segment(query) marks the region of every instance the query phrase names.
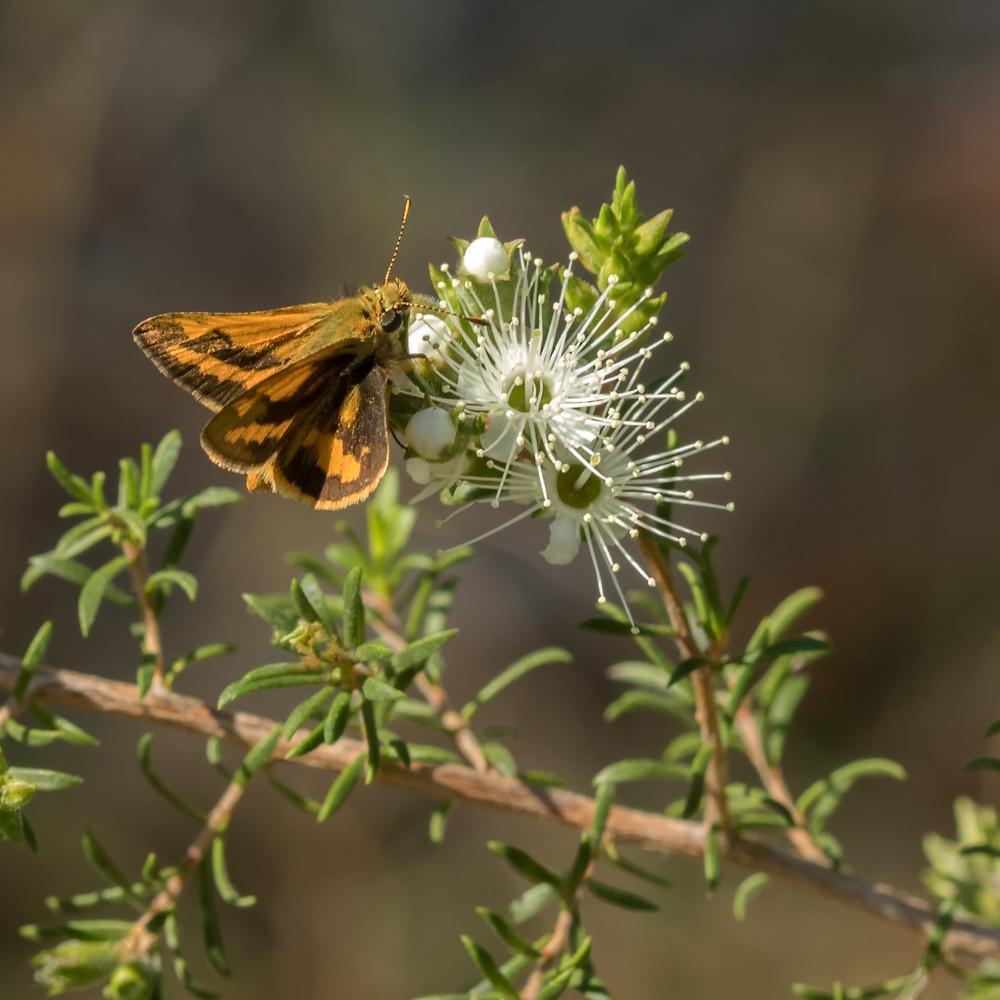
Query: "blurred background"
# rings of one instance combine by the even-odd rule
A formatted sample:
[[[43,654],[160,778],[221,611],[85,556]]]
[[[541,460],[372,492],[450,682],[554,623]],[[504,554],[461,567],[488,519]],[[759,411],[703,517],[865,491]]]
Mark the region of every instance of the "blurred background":
[[[427,261],[452,258],[446,235],[471,235],[485,211],[504,240],[524,236],[549,261],[566,253],[557,213],[575,203],[593,215],[624,162],[648,214],[673,205],[677,227],[694,234],[688,257],[665,272],[671,365],[687,357],[708,400],[681,432],[704,437],[729,432],[737,514],[697,522],[722,534],[721,565],[729,585],[750,572],[747,625],[795,586],[820,584],[828,597],[808,623],[831,630],[837,650],[818,672],[788,749],[793,789],[851,756],[890,755],[909,769],[909,783],[859,786],[834,825],[858,871],[916,889],[924,831],[950,832],[956,793],[988,798],[998,787],[961,768],[1000,709],[996,422],[1000,360],[1000,6],[993,2],[652,0],[610,5],[570,0],[501,5],[442,1],[20,0],[0,4],[0,404],[4,474],[0,479],[0,648],[19,653],[44,617],[57,621],[50,661],[120,679],[134,677],[135,655],[120,609],[106,608],[86,644],[77,636],[73,591],[50,579],[22,597],[17,580],[28,556],[54,543],[60,494],[43,467],[50,446],[75,470],[115,469],[117,458],[177,425],[188,441],[174,484],[179,491],[238,481],[212,466],[195,443],[207,412],[156,372],[130,341],[137,320],[172,309],[246,310],[316,300],[382,275],[406,192],[415,204],[397,273],[424,288]],[[488,835],[527,845],[555,866],[569,861],[571,835],[459,807],[442,848],[427,843],[428,804],[400,790],[368,788],[332,823],[318,828],[263,787],[252,792],[232,836],[233,879],[263,905],[225,917],[236,978],[226,997],[403,997],[462,988],[474,979],[456,934],[479,929],[473,906],[501,907],[521,886],[483,846]],[[906,971],[919,953],[916,939],[792,888],[770,888],[755,901],[746,926],[731,919],[732,877],[706,902],[698,868],[679,859],[654,861],[676,884],[653,917],[588,905],[598,965],[617,998],[780,998],[792,980],[868,982]],[[617,642],[577,631],[594,601],[589,568],[552,568],[539,558],[546,528],[527,523],[488,542],[465,571],[449,658],[455,699],[467,698],[491,672],[538,644],[564,644],[576,653],[575,665],[541,672],[494,706],[489,719],[518,724],[521,765],[560,771],[581,786],[609,758],[658,752],[662,739],[654,718],[604,724],[600,714],[615,692],[603,670],[627,654]],[[0,854],[0,996],[33,996],[19,923],[44,918],[43,897],[93,887],[77,845],[88,824],[132,867],[151,848],[172,859],[190,840],[190,825],[157,800],[137,773],[132,723],[83,717],[104,742],[103,751],[39,752],[30,762],[70,765],[88,785],[32,806],[44,851]],[[195,606],[176,600],[163,621],[169,653],[216,640],[238,640],[241,652],[193,674],[186,690],[209,698],[245,668],[271,661],[266,627],[245,614],[239,593],[285,589],[289,549],[321,550],[335,518],[265,496],[204,516],[189,561],[203,588]],[[155,740],[162,771],[205,804],[218,792],[197,740],[163,731]],[[474,534],[472,519],[435,531],[433,501],[422,516],[417,541],[430,550]],[[324,783],[296,773],[299,787],[318,793]],[[943,982],[926,996],[953,996]]]

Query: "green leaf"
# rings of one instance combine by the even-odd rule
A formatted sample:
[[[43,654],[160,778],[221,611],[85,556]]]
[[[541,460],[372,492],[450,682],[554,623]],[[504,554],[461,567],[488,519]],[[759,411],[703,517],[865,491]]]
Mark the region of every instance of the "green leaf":
[[[987,843],[979,843],[965,846],[961,848],[960,853],[965,856],[974,855],[982,855],[995,858],[1000,858],[1000,848]],[[11,771],[16,770],[12,768]]]
[[[361,712],[364,732],[368,748],[367,765],[365,779],[366,783],[371,783],[377,774],[381,760],[381,750],[374,707],[373,703],[368,698],[363,698],[361,702]]]
[[[505,944],[510,951],[536,959],[540,955],[539,951],[517,933],[511,925],[500,915],[485,907],[477,907],[476,912],[490,927],[501,941]]]
[[[61,559],[69,559],[81,554],[112,534],[114,529],[103,515],[99,515],[80,522],[76,524],[61,536],[52,554]]]
[[[793,593],[780,602],[767,618],[763,620],[748,644],[748,650],[757,650],[781,637],[795,621],[819,601],[824,594],[819,587],[805,587]]]
[[[367,754],[362,752],[357,755],[337,777],[332,783],[324,800],[317,816],[317,822],[321,823],[325,821],[342,806],[356,785],[367,760]]]
[[[440,845],[444,840],[448,817],[454,805],[454,800],[447,800],[437,804],[433,809],[430,816],[428,833],[431,844]]]
[[[520,874],[530,881],[537,883],[546,883],[561,892],[563,881],[560,876],[543,865],[521,849],[496,841],[488,841],[487,848],[505,860]]]
[[[468,953],[483,975],[500,995],[505,1000],[518,1000],[519,994],[503,974],[490,954],[469,936],[461,934],[461,940]]]
[[[119,476],[117,506],[122,508],[137,509],[139,505],[139,472],[136,464],[132,458],[121,458],[119,462]]]
[[[5,774],[12,779],[28,782],[35,786],[37,790],[42,792],[63,790],[84,782],[81,777],[67,773],[48,769],[15,767],[9,767]]]
[[[984,756],[980,756],[970,760],[965,766],[968,769],[1000,770],[1000,758]]]
[[[593,617],[581,622],[578,627],[582,629],[608,635],[631,636],[644,635],[667,636],[673,634],[673,630],[667,626],[648,623],[632,625],[628,622],[604,617]]]
[[[572,656],[568,651],[555,647],[548,647],[526,655],[508,666],[482,688],[460,711],[466,721],[470,720],[478,709],[501,693],[506,688],[522,677],[539,667],[551,664],[571,662]]]
[[[21,668],[13,692],[14,699],[19,701],[24,697],[32,677],[46,654],[51,637],[53,625],[51,621],[46,621],[39,628],[32,639],[22,659]]]
[[[362,582],[362,569],[359,565],[349,571],[345,579],[343,589],[343,643],[349,648],[354,648],[360,645],[364,639],[365,625],[365,612],[361,594]]]
[[[219,1000],[219,995],[203,987],[193,978],[186,960],[181,952],[176,917],[172,911],[167,915],[163,925],[163,932],[164,940],[173,957],[173,965],[174,973],[187,991],[200,1000]]]
[[[204,856],[198,867],[198,898],[202,924],[202,932],[205,954],[210,965],[221,975],[229,977],[231,973],[225,951],[214,898],[214,883],[210,857]]]
[[[1000,720],[997,720],[990,725],[986,731],[985,737],[988,738],[1000,733]]]
[[[686,659],[676,666],[670,675],[668,682],[668,686],[672,686],[681,680],[687,677],[700,667],[705,665],[708,662],[705,657],[699,656],[695,656]]]
[[[658,905],[638,895],[617,887],[592,879],[587,879],[586,886],[593,895],[601,900],[626,909],[637,911],[654,912],[659,909]]]
[[[405,697],[404,693],[374,676],[369,676],[362,685],[362,693],[365,698],[375,702],[384,703],[396,701]]]
[[[605,844],[604,853],[608,860],[618,868],[638,878],[664,888],[669,888],[672,884],[670,880],[642,866],[620,854],[617,848],[613,843]]]
[[[130,902],[140,903],[131,893],[131,883],[112,860],[106,851],[91,832],[85,831],[82,840],[82,846],[85,859],[96,872],[109,883],[121,889]]]
[[[353,652],[356,662],[386,661],[392,658],[394,651],[387,644],[377,641],[367,641],[356,646]]]
[[[770,881],[770,876],[763,872],[759,872],[751,875],[742,881],[736,890],[733,901],[733,909],[735,918],[741,922],[745,920],[748,905],[751,898]]]
[[[406,649],[395,654],[392,659],[392,667],[398,672],[417,666],[425,662],[447,642],[458,633],[458,629],[446,629],[417,640],[409,644]]]
[[[230,879],[226,857],[226,844],[224,835],[217,835],[212,842],[211,860],[212,874],[216,890],[223,901],[238,908],[247,908],[256,904],[256,896],[240,894]]]
[[[196,599],[198,586],[196,578],[191,573],[174,568],[164,568],[151,574],[147,581],[145,589],[147,594],[154,594],[157,588],[162,588],[165,593],[169,593],[171,583],[177,585],[192,602]]]
[[[159,442],[152,457],[149,487],[149,495],[159,497],[177,462],[181,447],[181,436],[178,430],[171,430]]]
[[[626,759],[609,764],[594,777],[593,784],[597,786],[604,784],[616,784],[624,782],[654,780],[687,780],[689,776],[689,769],[683,766],[657,759]]]
[[[299,580],[299,587],[302,594],[314,612],[314,618],[320,622],[330,635],[336,635],[336,629],[333,616],[331,613],[327,598],[315,576],[308,573]]]
[[[333,695],[335,690],[331,687],[324,687],[299,703],[287,717],[283,729],[283,739],[290,740],[304,722],[318,712]]]
[[[97,614],[106,590],[115,577],[127,566],[128,560],[123,556],[118,556],[94,571],[81,589],[78,602],[78,615],[81,632],[84,637],[88,636]]]
[[[335,743],[343,733],[350,717],[351,705],[351,697],[349,691],[340,691],[334,699],[324,721],[323,730],[323,742],[330,744]]]
[[[184,514],[189,515],[196,510],[242,502],[244,495],[228,487],[209,487],[187,498],[182,505]]]
[[[606,782],[599,782],[597,786],[594,812],[589,830],[589,837],[595,846],[600,844],[603,837],[615,795],[615,789],[614,784]]]
[[[314,668],[304,668],[298,663],[278,663],[260,667],[250,671],[241,679],[228,685],[219,696],[217,707],[221,709],[235,700],[248,694],[276,688],[320,684],[326,678],[323,672]]]
[[[878,776],[902,780],[906,778],[905,769],[894,761],[882,758],[870,758],[851,762],[835,770],[825,778],[813,783],[799,798],[796,804],[797,811],[807,818],[810,828],[820,830],[839,805],[843,797],[859,778]]]
[[[141,736],[137,746],[137,755],[142,773],[155,792],[176,809],[201,824],[205,822],[205,815],[187,804],[161,781],[152,769],[151,756],[152,741],[153,737],[151,733],[146,733]]]
[[[125,507],[114,511],[113,516],[119,527],[124,527],[129,538],[137,544],[146,545],[148,531],[146,522],[140,514]]]
[[[245,786],[249,779],[270,762],[281,734],[281,727],[276,725],[269,735],[260,740],[244,757],[234,779],[238,783]]]
[[[767,646],[761,652],[761,658],[776,658],[780,656],[802,653],[827,653],[831,648],[829,642],[811,635],[804,635],[790,639],[783,640]]]
[[[54,452],[50,450],[46,455],[46,463],[49,471],[58,484],[72,496],[84,503],[93,504],[94,500],[89,484],[82,478],[69,472]]]
[[[709,893],[713,892],[718,884],[721,873],[721,850],[719,830],[717,824],[713,824],[706,833],[703,860],[704,872],[707,886]]]
[[[52,575],[79,586],[85,583],[93,570],[77,560],[57,558],[52,552],[33,556],[29,559],[29,567],[23,575],[21,581],[21,589],[26,592],[37,580],[46,575]],[[109,585],[105,594],[106,599],[120,605],[130,605],[135,602],[131,596],[113,585]]]
[[[532,885],[510,903],[508,907],[508,916],[511,922],[515,924],[524,923],[558,900],[558,889],[549,883],[537,883]]]

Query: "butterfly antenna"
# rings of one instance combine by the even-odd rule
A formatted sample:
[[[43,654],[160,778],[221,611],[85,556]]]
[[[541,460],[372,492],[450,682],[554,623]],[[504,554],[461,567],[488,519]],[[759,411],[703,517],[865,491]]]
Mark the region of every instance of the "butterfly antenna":
[[[471,316],[459,313],[440,307],[409,301],[400,301],[397,306],[403,308],[414,308],[423,313],[431,313],[443,316],[450,316],[481,326],[489,326],[490,322],[485,316]]]
[[[404,196],[404,205],[401,223],[399,231],[391,257],[385,273],[383,284],[388,282],[395,264],[405,229],[411,205],[411,201],[409,196]]]

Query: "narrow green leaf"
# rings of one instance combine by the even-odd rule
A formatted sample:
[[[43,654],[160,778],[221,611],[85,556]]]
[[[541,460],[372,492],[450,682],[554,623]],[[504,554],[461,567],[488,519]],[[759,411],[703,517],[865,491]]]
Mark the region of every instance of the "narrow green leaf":
[[[376,641],[366,641],[355,647],[353,655],[357,662],[384,661],[392,658],[393,654],[393,649],[384,643]]]
[[[68,493],[81,502],[93,504],[93,497],[89,484],[82,478],[69,472],[54,452],[50,450],[46,455],[46,463],[49,471],[58,484]]]
[[[592,879],[587,879],[586,884],[589,891],[596,897],[601,900],[626,909],[637,911],[654,912],[659,909],[658,905],[638,895],[617,887]]]
[[[689,768],[657,759],[629,759],[615,762],[606,766],[593,779],[593,785],[612,784],[633,781],[658,780],[687,780],[689,776]]]
[[[151,733],[146,733],[141,736],[137,746],[137,754],[141,772],[155,792],[176,809],[201,824],[205,822],[204,814],[190,806],[163,783],[152,769],[151,755],[152,741],[153,737]]]
[[[501,941],[513,952],[535,958],[539,956],[539,951],[517,933],[511,925],[500,915],[485,907],[477,907],[476,912],[490,927]]]
[[[980,756],[970,760],[965,766],[968,770],[969,769],[1000,770],[1000,758],[984,756]]]
[[[57,558],[52,552],[30,557],[29,566],[23,575],[20,582],[22,591],[26,591],[43,576],[52,575],[81,587],[91,575],[91,568],[76,560]],[[134,604],[134,599],[118,587],[109,584],[104,597],[116,604],[125,606]]]
[[[317,815],[317,822],[321,823],[325,821],[342,806],[356,785],[367,760],[367,754],[360,752],[332,783]]]
[[[145,546],[148,534],[147,523],[138,512],[123,508],[113,511],[113,517],[118,528],[124,527],[129,538],[137,544]]]
[[[260,667],[250,671],[239,680],[228,685],[219,696],[217,707],[221,709],[238,698],[247,694],[274,688],[320,684],[325,678],[322,671],[312,668],[304,668],[298,663],[279,663]]]
[[[762,658],[776,658],[780,656],[802,653],[825,653],[830,651],[831,647],[829,642],[812,635],[803,635],[793,638],[779,641],[765,647],[760,654]]]
[[[323,742],[331,744],[335,743],[343,733],[350,717],[351,707],[351,697],[348,691],[340,691],[334,699],[324,721],[323,730]]]
[[[822,598],[823,594],[819,587],[805,587],[793,593],[780,602],[767,618],[763,620],[748,645],[748,650],[756,650],[780,638],[792,624]]]
[[[206,957],[210,965],[221,975],[229,977],[231,973],[225,953],[221,931],[215,906],[214,882],[210,858],[205,856],[198,867],[198,900],[202,923],[203,943]]]
[[[189,497],[184,501],[182,509],[185,515],[189,515],[196,510],[242,502],[244,495],[228,487],[209,487]]]
[[[432,811],[430,816],[428,833],[430,841],[437,846],[443,843],[445,835],[448,817],[454,805],[454,800],[447,800],[437,804]]]
[[[510,903],[508,907],[508,916],[511,922],[515,924],[524,923],[558,900],[558,890],[551,884],[541,882],[532,885]]]
[[[369,676],[362,685],[362,693],[365,698],[375,702],[385,703],[396,701],[405,697],[404,693],[374,676]]]
[[[276,746],[281,734],[281,726],[275,726],[271,733],[256,744],[245,756],[237,772],[235,780],[244,785],[255,774],[271,760]]]
[[[219,994],[213,992],[202,986],[195,980],[185,959],[180,949],[179,935],[176,918],[172,911],[166,917],[163,924],[163,932],[164,940],[173,958],[173,967],[175,975],[187,991],[200,1000],[219,1000]]]
[[[621,854],[613,843],[607,843],[604,849],[605,855],[610,862],[625,872],[643,880],[664,888],[669,888],[672,884],[670,880],[640,865]]]
[[[717,824],[712,824],[706,835],[703,860],[706,883],[709,893],[713,892],[718,884],[721,873],[721,852],[719,831]]]
[[[735,918],[741,922],[745,920],[748,905],[751,898],[770,881],[770,876],[763,872],[759,872],[751,875],[742,881],[736,890],[733,901],[733,909]]]
[[[304,722],[318,712],[333,695],[335,690],[331,687],[324,687],[299,703],[287,717],[282,730],[284,740],[290,740]]]
[[[285,755],[285,760],[291,760],[309,753],[314,749],[324,742],[324,723],[321,722],[314,727],[306,737],[302,739],[299,743],[289,749]]]
[[[409,644],[406,649],[395,654],[392,659],[392,666],[397,672],[409,669],[425,662],[457,633],[458,629],[446,629],[417,640]]]
[[[985,737],[988,738],[1000,733],[1000,720],[997,720],[990,725],[987,729],[985,733]]]
[[[153,594],[158,588],[169,594],[170,585],[177,585],[192,602],[196,599],[198,586],[196,578],[191,573],[174,568],[165,568],[151,574],[146,585],[146,594]]]
[[[83,835],[82,842],[84,857],[94,870],[105,880],[123,890],[133,903],[137,901],[131,896],[131,883],[112,860],[106,851],[91,832],[87,831]]]
[[[555,647],[548,647],[526,655],[508,666],[482,688],[461,710],[462,717],[468,721],[480,707],[493,699],[509,686],[533,670],[550,664],[571,662],[572,656],[568,651]]]
[[[895,761],[882,758],[870,758],[851,762],[835,770],[825,778],[813,783],[799,798],[796,804],[797,811],[807,818],[811,828],[820,829],[835,810],[843,797],[860,778],[881,776],[901,780],[907,779],[905,769]]]
[[[178,430],[171,430],[159,442],[152,457],[149,487],[149,494],[158,497],[162,495],[163,489],[177,462],[181,447],[181,436]]]
[[[22,659],[21,669],[16,682],[13,693],[15,699],[19,700],[23,698],[28,688],[31,679],[46,654],[51,637],[53,627],[51,621],[45,621],[37,631],[31,641]]]
[[[381,751],[374,706],[368,698],[363,698],[361,702],[361,712],[364,732],[368,748],[366,773],[365,778],[366,783],[371,783],[376,777],[381,761]]]
[[[469,936],[461,934],[461,941],[472,959],[484,976],[504,1000],[519,1000],[519,994],[503,974],[490,954]]]
[[[37,790],[42,792],[63,790],[84,782],[81,777],[67,773],[48,769],[17,767],[9,767],[5,773],[11,778],[31,783]]]
[[[987,843],[981,843],[962,847],[960,853],[963,855],[983,855],[995,858],[1000,858],[1000,848]],[[12,768],[11,771],[16,770]]]
[[[686,659],[676,666],[670,675],[668,682],[668,686],[672,686],[681,680],[687,677],[697,669],[708,662],[703,656],[695,656]]]
[[[81,632],[84,637],[88,636],[97,614],[106,589],[115,577],[126,567],[128,560],[123,556],[118,556],[93,572],[81,590],[78,602],[78,615]]]
[[[226,857],[226,844],[224,835],[218,835],[212,841],[211,862],[212,874],[216,890],[223,901],[237,908],[247,908],[256,904],[256,896],[240,894],[230,879]]]
[[[494,853],[501,857],[519,873],[530,881],[537,883],[546,883],[561,892],[563,881],[560,876],[543,865],[521,849],[496,841],[489,841],[486,846]]]
[[[343,591],[343,643],[351,649],[361,644],[364,639],[365,625],[365,612],[361,596],[362,578],[362,569],[359,565],[348,572],[344,582]]]
[[[594,812],[589,831],[589,835],[592,842],[595,846],[601,843],[615,795],[615,788],[613,783],[605,782],[598,782],[597,787]]]

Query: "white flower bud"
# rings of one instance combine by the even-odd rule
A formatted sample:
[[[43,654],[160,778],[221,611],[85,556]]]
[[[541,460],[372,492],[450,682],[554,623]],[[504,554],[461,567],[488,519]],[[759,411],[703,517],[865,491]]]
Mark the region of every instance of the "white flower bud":
[[[404,431],[404,438],[408,446],[420,456],[431,460],[436,459],[455,442],[456,429],[449,413],[441,408],[432,406],[420,410],[411,417]]]
[[[565,565],[570,563],[575,559],[580,547],[580,526],[577,520],[565,517],[555,517],[550,526],[549,545],[540,553],[551,565]]]
[[[481,237],[472,241],[466,250],[463,257],[463,268],[472,277],[483,282],[488,281],[491,275],[499,276],[507,273],[509,267],[507,255],[503,245],[495,237]]]

